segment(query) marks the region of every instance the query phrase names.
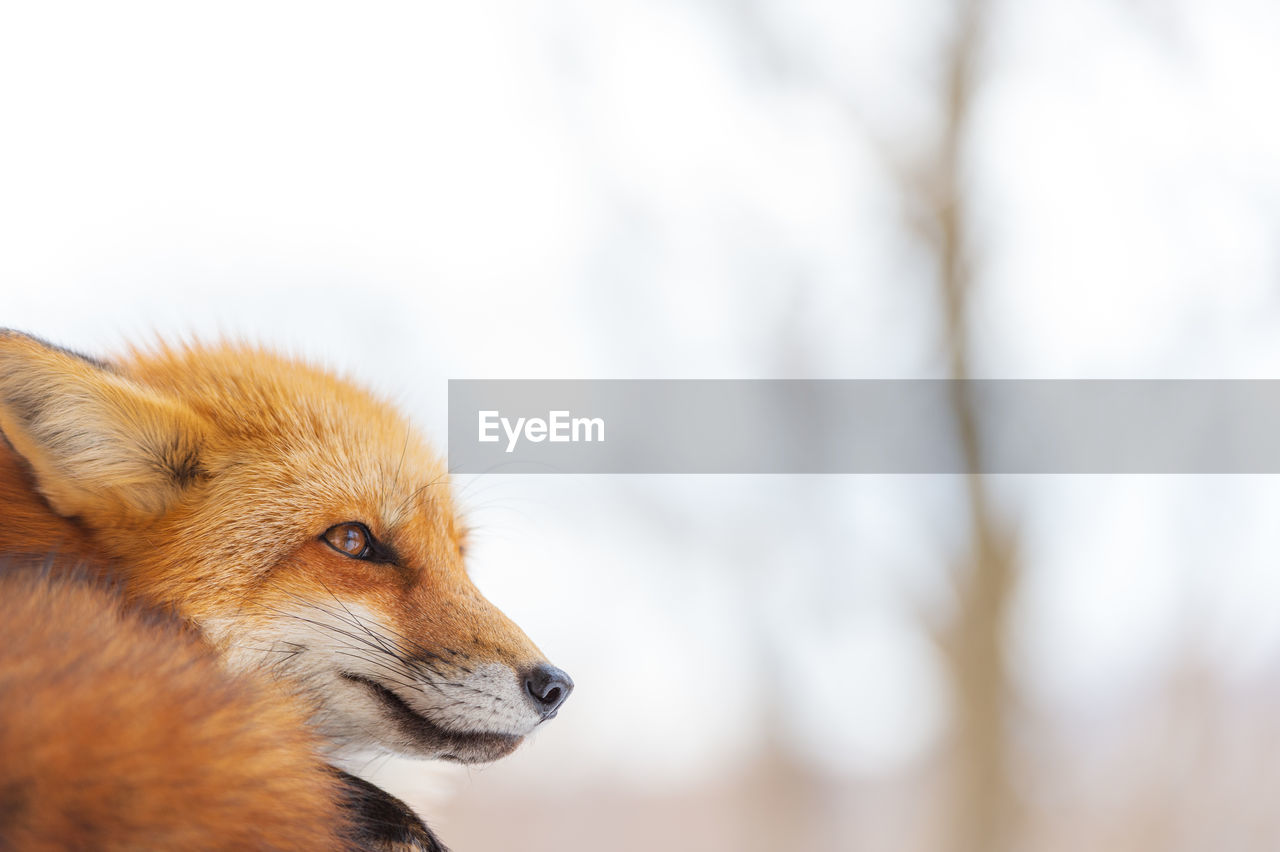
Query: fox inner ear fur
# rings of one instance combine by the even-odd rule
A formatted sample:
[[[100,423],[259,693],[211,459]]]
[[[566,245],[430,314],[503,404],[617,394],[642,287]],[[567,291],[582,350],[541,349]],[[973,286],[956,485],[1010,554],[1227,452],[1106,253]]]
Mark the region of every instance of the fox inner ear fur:
[[[176,400],[169,399],[113,372],[108,365],[71,353],[17,332],[0,330],[0,429],[18,455],[31,466],[37,486],[56,512],[68,517],[125,506],[139,513],[155,516],[166,510],[186,487],[206,477],[201,462],[201,446],[205,428],[201,417]]]

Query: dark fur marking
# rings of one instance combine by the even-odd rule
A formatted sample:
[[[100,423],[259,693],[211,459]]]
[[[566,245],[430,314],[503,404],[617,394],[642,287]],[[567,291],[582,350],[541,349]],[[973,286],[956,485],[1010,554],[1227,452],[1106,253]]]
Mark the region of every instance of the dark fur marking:
[[[6,826],[12,825],[19,821],[28,808],[28,792],[20,781],[13,781],[0,789],[0,832]],[[4,834],[0,834],[1,839]]]
[[[179,487],[184,488],[204,480],[209,476],[201,463],[199,451],[193,447],[176,440],[160,454],[159,468]]]
[[[7,396],[7,406],[16,419],[31,429],[44,413],[47,400],[37,393],[25,393],[19,390],[15,390]]]
[[[375,785],[340,770],[334,769],[344,786],[345,805],[351,817],[359,848],[384,852],[407,852],[412,849],[421,852],[448,852],[447,848],[439,841],[429,827],[403,802]]]
[[[8,328],[0,328],[0,338],[7,337],[20,337],[33,342],[48,349],[56,351],[81,361],[99,369],[110,372],[114,372],[112,366],[106,361],[54,344],[34,335]]]
[[[369,546],[370,554],[366,560],[380,563],[389,564],[398,567],[402,564],[399,552],[393,547],[375,538],[370,533],[369,540]]]

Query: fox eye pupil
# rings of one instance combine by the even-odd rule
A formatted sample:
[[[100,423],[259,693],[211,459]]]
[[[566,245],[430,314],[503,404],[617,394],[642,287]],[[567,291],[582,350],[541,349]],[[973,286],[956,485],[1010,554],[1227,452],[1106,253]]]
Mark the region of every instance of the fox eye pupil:
[[[324,538],[329,545],[338,551],[354,558],[361,558],[369,548],[369,535],[362,525],[354,523],[345,523],[333,526],[324,534]]]

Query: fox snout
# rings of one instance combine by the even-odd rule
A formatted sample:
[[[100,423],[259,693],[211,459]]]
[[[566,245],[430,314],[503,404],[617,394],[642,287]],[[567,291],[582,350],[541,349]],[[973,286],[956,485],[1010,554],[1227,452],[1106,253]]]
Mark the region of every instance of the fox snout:
[[[256,669],[271,665],[278,673],[312,685],[321,705],[316,722],[333,739],[357,746],[374,746],[405,754],[469,763],[485,763],[509,754],[538,726],[555,717],[575,686],[570,675],[548,662],[522,632],[486,603],[470,612],[487,620],[455,619],[467,609],[464,597],[441,609],[455,616],[424,619],[425,625],[399,622],[372,600],[334,597],[302,601],[293,595],[271,608],[274,617],[265,625],[207,623],[218,638],[227,637],[232,666]]]

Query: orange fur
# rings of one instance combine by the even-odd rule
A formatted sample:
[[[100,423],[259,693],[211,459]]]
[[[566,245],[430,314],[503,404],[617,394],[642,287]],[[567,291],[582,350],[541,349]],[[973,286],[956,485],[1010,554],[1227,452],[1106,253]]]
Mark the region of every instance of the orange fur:
[[[0,523],[0,553],[37,555],[55,552],[68,556],[72,562],[100,562],[96,549],[83,530],[71,521],[50,512],[48,505],[37,494],[26,466],[4,441],[0,439],[0,504],[4,513],[4,523]]]
[[[252,676],[228,677],[208,648],[173,622],[125,608],[109,591],[84,581],[50,581],[26,570],[0,578],[0,822],[0,848],[37,852],[74,849],[293,850],[333,849],[344,845],[335,778],[326,770],[300,712]]]
[[[117,721],[138,740],[128,751],[106,753],[101,770],[111,777],[154,778],[150,793],[168,784],[169,745],[186,750],[171,772],[208,775],[190,781],[208,803],[208,824],[193,816],[192,826],[216,825],[218,792],[254,785],[253,772],[271,774],[258,751],[282,762],[275,781],[306,801],[324,797],[325,773],[307,772],[315,747],[298,719],[307,717],[329,749],[362,746],[473,763],[503,756],[558,706],[524,694],[534,688],[529,672],[554,672],[553,694],[563,701],[573,683],[547,664],[531,641],[472,585],[463,562],[465,528],[456,516],[443,463],[397,412],[369,393],[322,370],[251,347],[218,346],[135,350],[107,365],[13,332],[0,334],[0,536],[0,554],[58,555],[55,566],[77,564],[122,582],[126,604],[169,607],[195,628],[188,637],[167,632],[163,640],[100,593],[74,584],[0,589],[10,613],[8,631],[28,639],[31,666],[0,656],[0,674],[33,694],[32,701],[0,703],[0,728],[14,718],[32,729],[26,736],[0,739],[0,831],[7,790],[17,784],[23,803],[73,783],[77,753],[88,755]],[[325,530],[351,521],[366,526],[386,558],[353,558],[324,542]],[[41,762],[22,742],[60,754],[39,783],[9,770],[12,761]],[[104,802],[117,802],[98,776],[73,805],[108,823]],[[66,680],[42,674],[68,661],[84,668],[74,693],[59,691]],[[145,738],[144,709],[156,726],[176,731],[173,742]],[[102,630],[103,647],[95,652],[83,622]],[[253,796],[241,797],[243,821],[255,820]],[[138,808],[177,808],[172,795]],[[24,809],[31,825],[59,817]],[[95,722],[94,704],[115,716]]]

